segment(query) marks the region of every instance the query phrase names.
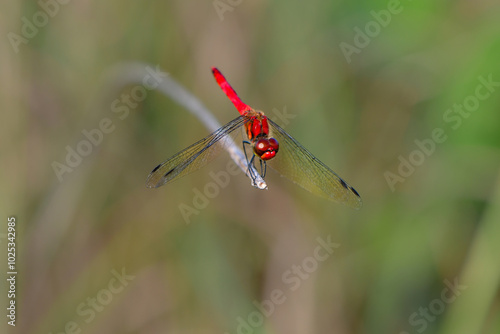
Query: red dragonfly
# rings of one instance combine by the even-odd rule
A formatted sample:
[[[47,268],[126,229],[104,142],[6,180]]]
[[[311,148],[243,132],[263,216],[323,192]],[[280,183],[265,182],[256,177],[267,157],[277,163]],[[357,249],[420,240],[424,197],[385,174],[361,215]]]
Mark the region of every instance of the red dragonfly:
[[[146,185],[150,188],[156,188],[199,169],[209,163],[224,146],[225,142],[230,136],[235,131],[244,127],[248,141],[243,141],[243,148],[249,144],[253,149],[252,157],[247,160],[250,177],[254,178],[250,168],[254,163],[255,157],[259,158],[261,174],[264,178],[267,165],[305,189],[328,199],[333,200],[357,209],[363,204],[357,191],[323,163],[314,156],[279,126],[270,119],[266,117],[262,111],[256,110],[242,102],[220,71],[214,67],[212,71],[217,83],[239,112],[239,116],[211,134],[176,154],[154,168],[148,177]]]

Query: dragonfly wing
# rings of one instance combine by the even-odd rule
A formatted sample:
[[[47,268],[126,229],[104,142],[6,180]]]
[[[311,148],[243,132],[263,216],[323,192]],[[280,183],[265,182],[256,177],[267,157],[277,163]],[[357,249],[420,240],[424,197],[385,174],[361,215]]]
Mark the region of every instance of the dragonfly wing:
[[[317,194],[330,200],[337,201],[348,206],[358,209],[362,206],[362,201],[356,190],[341,178],[327,166],[315,157],[299,143],[274,122],[268,118],[272,131],[270,135],[277,139],[279,144],[279,150],[275,157],[265,162],[283,176],[311,192]]]
[[[241,126],[246,120],[245,116],[241,116],[231,121],[211,134],[174,155],[153,169],[147,179],[146,185],[150,188],[156,188],[184,176],[201,168],[213,160],[227,144],[232,139],[230,134]]]

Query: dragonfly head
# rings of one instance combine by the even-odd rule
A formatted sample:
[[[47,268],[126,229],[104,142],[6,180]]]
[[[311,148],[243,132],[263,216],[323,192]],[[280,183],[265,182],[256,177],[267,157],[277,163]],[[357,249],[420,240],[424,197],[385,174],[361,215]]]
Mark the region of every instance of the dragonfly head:
[[[255,142],[254,147],[254,151],[256,155],[260,157],[260,159],[264,160],[268,160],[274,157],[278,151],[279,149],[279,145],[278,141],[274,138],[260,138]]]

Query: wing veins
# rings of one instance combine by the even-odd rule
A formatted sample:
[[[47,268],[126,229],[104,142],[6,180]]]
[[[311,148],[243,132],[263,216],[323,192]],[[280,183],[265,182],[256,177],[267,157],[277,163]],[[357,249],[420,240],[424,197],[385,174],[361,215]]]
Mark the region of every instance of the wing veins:
[[[269,161],[269,165],[279,173],[305,189],[313,193],[319,190],[319,194],[328,199],[335,200],[352,207],[357,208],[361,207],[362,203],[358,193],[345,181],[337,174],[305,148],[273,121],[268,118],[270,124],[280,145],[280,150],[275,158]],[[294,161],[293,157],[302,156],[306,156],[299,162]],[[280,163],[280,157],[283,162]]]
[[[146,183],[148,187],[155,188],[172,181],[178,178],[186,175],[204,166],[215,157],[218,153],[212,154],[217,147],[211,148],[215,145],[225,145],[222,141],[233,132],[241,126],[247,119],[242,116],[237,117],[214,132],[198,141],[181,151],[175,154],[154,168],[148,177]],[[188,167],[199,158],[207,154],[209,158],[205,161],[201,161],[197,168],[190,171]],[[183,174],[184,170],[187,173]]]

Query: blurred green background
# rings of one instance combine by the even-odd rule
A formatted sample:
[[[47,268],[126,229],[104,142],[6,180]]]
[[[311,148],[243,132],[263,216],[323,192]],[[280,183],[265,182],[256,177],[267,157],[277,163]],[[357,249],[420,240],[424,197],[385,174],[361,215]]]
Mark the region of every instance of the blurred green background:
[[[18,333],[500,333],[500,174],[500,60],[500,5],[495,1],[227,1],[106,2],[102,1],[6,1],[1,12],[0,89],[2,110],[1,153],[1,269],[7,273],[7,217],[15,216],[17,237],[16,327],[9,326],[3,314],[0,331]],[[314,154],[359,190],[365,204],[359,212],[319,198],[269,171],[267,191],[258,191],[241,172],[185,220],[180,209],[183,205],[194,207],[195,194],[212,181],[210,174],[225,170],[230,157],[226,154],[196,173],[154,191],[145,187],[146,176],[160,162],[209,133],[197,119],[162,93],[152,91],[127,114],[113,112],[111,102],[132,91],[133,85],[113,90],[105,79],[117,64],[132,61],[144,62],[169,74],[204,103],[222,124],[234,118],[237,112],[215,83],[209,68],[218,66],[245,102],[266,112]],[[86,138],[82,132],[98,129],[103,118],[111,120],[112,128],[85,158],[59,180],[54,170],[54,162],[65,163],[68,146],[73,149]],[[288,124],[282,124],[273,109],[293,115]],[[2,280],[2,308],[8,304],[6,280]],[[335,248],[321,247],[330,240]]]

